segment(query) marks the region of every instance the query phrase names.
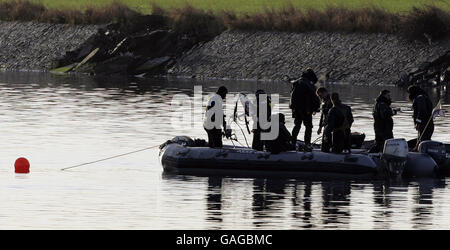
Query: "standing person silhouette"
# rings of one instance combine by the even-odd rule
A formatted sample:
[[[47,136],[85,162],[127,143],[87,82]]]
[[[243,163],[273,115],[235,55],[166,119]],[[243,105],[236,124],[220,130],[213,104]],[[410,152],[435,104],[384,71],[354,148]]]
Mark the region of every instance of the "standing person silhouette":
[[[312,130],[313,126],[312,119],[313,113],[318,112],[320,107],[320,100],[316,94],[316,90],[315,85],[318,80],[316,75],[312,69],[307,69],[304,73],[303,71],[301,78],[294,82],[291,92],[290,107],[292,111],[292,115],[294,119],[294,127],[292,131],[292,136],[295,145],[298,135],[300,131],[302,123],[305,127],[304,139],[306,148],[311,148],[311,144]]]
[[[221,86],[208,102],[206,109],[207,110],[203,126],[208,136],[208,143],[209,147],[214,148],[220,148],[223,146],[222,137],[222,132],[221,125],[227,138],[231,137],[231,129],[227,126],[223,109],[223,100],[225,99],[228,92],[227,87]]]

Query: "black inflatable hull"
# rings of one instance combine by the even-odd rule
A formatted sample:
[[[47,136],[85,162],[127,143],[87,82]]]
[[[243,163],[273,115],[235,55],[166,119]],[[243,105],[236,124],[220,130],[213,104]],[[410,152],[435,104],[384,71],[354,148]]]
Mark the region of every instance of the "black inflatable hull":
[[[439,165],[438,172],[439,175],[442,176],[450,176],[450,158],[447,158],[443,163]]]
[[[269,176],[333,178],[376,178],[380,173],[379,168],[375,162],[371,157],[364,155],[350,155],[325,153],[317,151],[309,152],[285,152],[278,154],[272,154],[245,148],[241,148],[225,147],[221,149],[214,149],[206,147],[187,147],[175,143],[167,145],[161,149],[160,155],[160,159],[165,172],[183,174],[207,176],[214,175],[247,176]]]
[[[403,175],[406,177],[433,177],[437,175],[439,170],[438,166],[434,160],[428,155],[423,153],[419,153],[412,152],[408,153],[407,162],[404,171]]]

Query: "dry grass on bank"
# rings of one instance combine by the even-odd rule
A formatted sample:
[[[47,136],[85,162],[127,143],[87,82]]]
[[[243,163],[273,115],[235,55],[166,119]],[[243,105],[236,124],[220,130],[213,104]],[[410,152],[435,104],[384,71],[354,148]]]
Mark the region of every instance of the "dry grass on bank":
[[[184,5],[186,6],[180,8],[164,9],[154,4],[152,6],[153,14],[160,15],[167,17],[168,22],[169,26],[178,31],[184,33],[196,34],[205,37],[211,38],[217,35],[226,30],[225,24],[222,19],[211,11],[207,11],[195,8],[189,5]]]
[[[318,31],[356,32],[377,33],[388,33],[401,34],[409,38],[424,40],[426,34],[435,40],[449,37],[450,31],[450,13],[437,7],[429,6],[418,8],[414,7],[407,13],[401,14],[390,12],[380,8],[369,7],[350,9],[342,7],[328,7],[323,10],[311,9],[302,9],[289,5],[276,9],[272,8],[258,13],[237,13],[230,11],[224,11],[214,12],[195,8],[189,5],[178,8],[164,9],[154,4],[151,6],[153,14],[165,16],[169,27],[181,32],[187,32],[212,37],[227,29],[236,30],[253,30],[299,32]],[[114,2],[105,6],[89,7],[82,10],[46,8],[43,4],[30,2],[25,0],[0,1],[0,20],[13,21],[34,21],[56,23],[85,24],[95,24],[117,22],[124,27],[129,27],[142,20],[142,14],[119,2]]]
[[[290,5],[278,10],[268,9],[264,13],[250,14],[246,14],[238,16],[233,13],[228,13],[222,12],[221,17],[227,28],[241,30],[256,30],[279,31],[297,32],[320,31],[358,32],[375,33],[399,33],[413,39],[420,39],[425,38],[424,33],[428,34],[434,39],[441,39],[449,36],[450,32],[450,13],[433,6],[428,6],[420,8],[414,8],[409,12],[405,14],[395,14],[379,8],[370,7],[355,9],[350,9],[338,7],[331,7],[327,8],[323,11],[312,9],[302,10]]]
[[[35,3],[25,0],[0,1],[0,20],[7,21],[33,21],[53,23],[84,24],[100,24],[104,23],[117,22],[126,24],[131,22],[141,16],[143,15],[138,12],[132,10],[122,3],[117,2],[101,7],[89,7],[84,10],[85,11],[68,9],[47,9],[43,4]]]
[[[290,3],[297,8],[323,10],[330,6],[351,9],[355,9],[367,7],[377,7],[382,8],[392,13],[404,13],[409,11],[414,7],[433,4],[432,5],[450,12],[450,4],[448,0],[28,0],[35,3],[41,3],[47,8],[61,8],[77,10],[84,10],[90,6],[101,7],[110,4],[115,1],[121,2],[130,8],[144,14],[148,14],[152,13],[152,8],[151,4],[154,3],[165,9],[171,9],[177,7],[183,6],[187,3],[197,9],[216,12],[224,11],[238,13],[261,13],[268,9],[279,9]],[[0,1],[9,1],[7,0],[0,0]]]

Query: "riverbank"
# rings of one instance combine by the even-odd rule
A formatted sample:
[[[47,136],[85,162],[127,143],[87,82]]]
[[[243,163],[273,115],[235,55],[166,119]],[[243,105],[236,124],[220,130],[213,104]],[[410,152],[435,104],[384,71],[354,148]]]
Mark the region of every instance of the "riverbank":
[[[0,21],[0,70],[29,71],[47,71],[54,67],[57,60],[65,56],[67,52],[75,50],[92,36],[98,33],[98,29],[103,26],[97,25],[80,25],[58,24],[31,22],[6,22]]]
[[[410,85],[412,77],[423,79],[422,71],[436,79],[435,72],[450,67],[450,39],[435,40],[430,38],[426,41],[412,40],[400,35],[382,33],[342,32],[327,32],[321,31],[300,33],[272,31],[237,31],[229,30],[214,36],[209,32],[199,28],[194,30],[183,28],[173,30],[167,24],[167,20],[161,15],[150,15],[143,18],[133,26],[136,30],[124,29],[119,24],[97,25],[77,25],[30,22],[0,22],[0,69],[19,71],[49,71],[59,73],[85,73],[95,75],[137,75],[145,77],[164,76],[209,79],[233,79],[279,81],[285,76],[298,77],[304,68],[311,67],[316,71],[323,82],[343,82],[368,85],[397,84],[401,80]],[[178,21],[182,24],[187,17]]]
[[[335,81],[362,84],[376,85],[381,84],[393,84],[401,78],[404,74],[416,71],[422,66],[437,59],[450,50],[450,40],[427,43],[408,40],[398,36],[386,34],[376,34],[316,32],[304,33],[270,32],[237,32],[227,31],[211,41],[194,48],[184,54],[170,71],[170,74],[188,77],[231,79],[280,80],[285,75],[293,77],[299,75],[304,68],[310,67],[317,71],[322,81],[331,82]]]

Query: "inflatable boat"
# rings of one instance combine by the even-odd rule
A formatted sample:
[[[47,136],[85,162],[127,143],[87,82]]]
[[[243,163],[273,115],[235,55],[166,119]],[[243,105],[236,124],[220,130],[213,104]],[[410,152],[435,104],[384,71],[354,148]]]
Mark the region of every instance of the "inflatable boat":
[[[442,150],[443,144],[432,142],[421,145],[420,152],[408,152],[407,142],[403,139],[393,139],[386,142],[384,153],[370,155],[363,150],[353,150],[351,154],[341,154],[325,153],[315,149],[311,152],[295,151],[284,152],[277,154],[261,151],[257,151],[247,147],[227,146],[220,148],[209,148],[203,140],[194,140],[185,136],[178,136],[160,146],[160,160],[165,172],[178,174],[208,176],[215,175],[238,176],[273,176],[327,178],[381,178],[402,176],[407,177],[433,177],[440,173],[444,173],[443,166],[450,165],[450,161],[446,156],[445,145],[443,153],[435,148]]]
[[[364,155],[353,155],[329,154],[317,151],[309,152],[297,152],[293,151],[276,154],[240,147],[225,146],[221,148],[195,147],[184,145],[177,143],[172,143],[162,147],[160,155],[161,162],[165,171],[180,174],[209,175],[227,175],[250,176],[280,176],[303,177],[318,175],[326,177],[374,177],[378,174],[378,169],[377,165],[372,158]]]

